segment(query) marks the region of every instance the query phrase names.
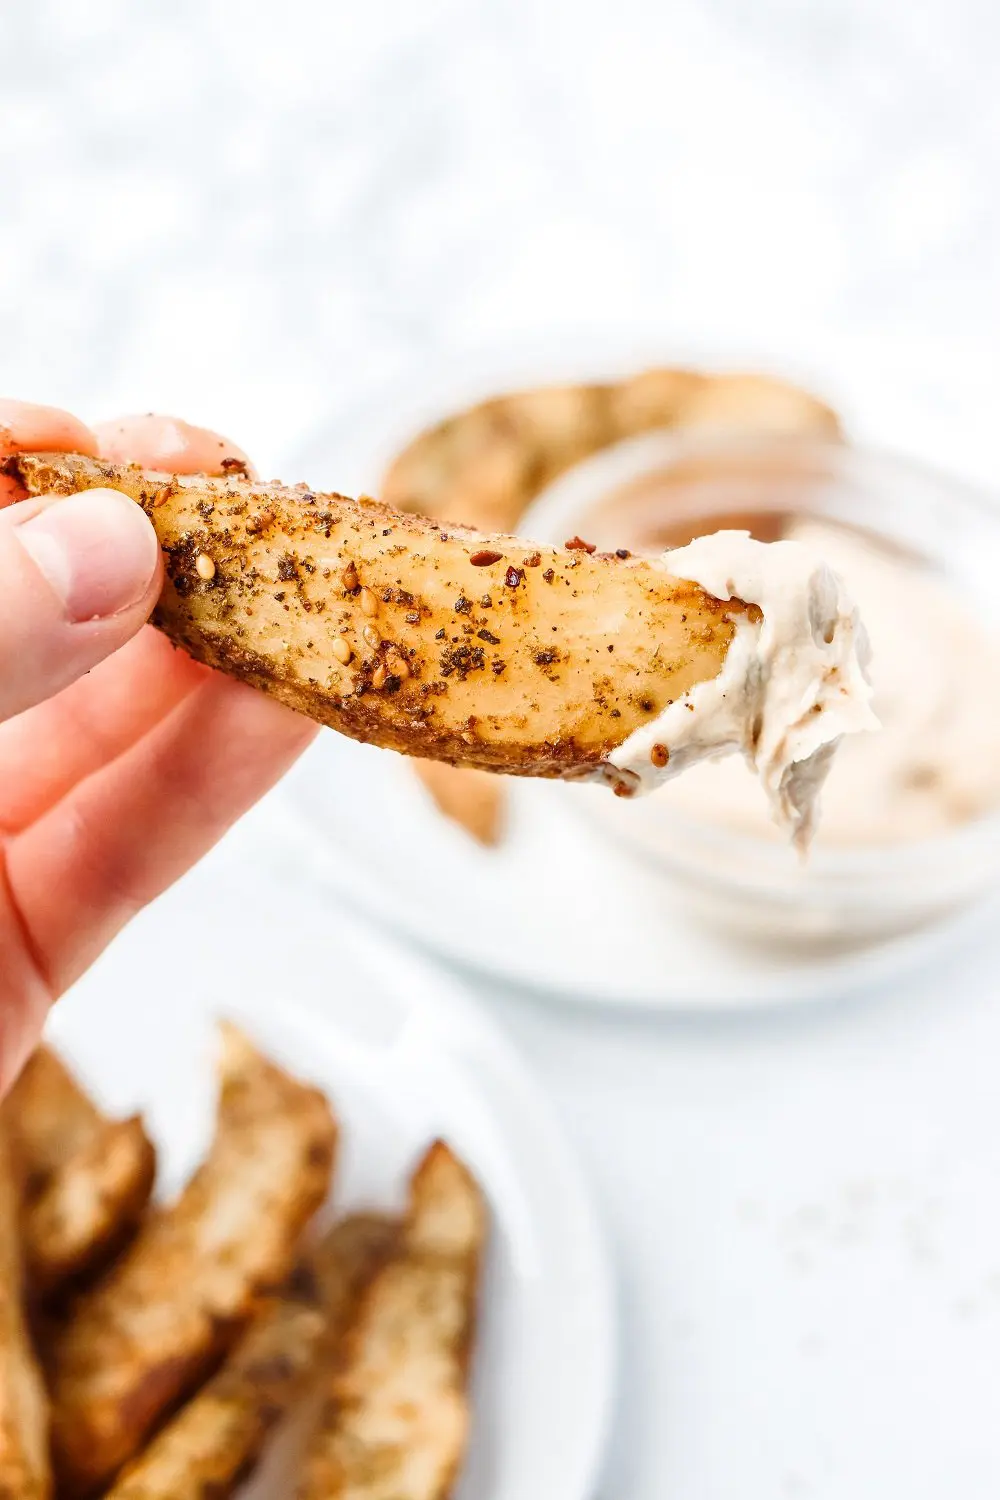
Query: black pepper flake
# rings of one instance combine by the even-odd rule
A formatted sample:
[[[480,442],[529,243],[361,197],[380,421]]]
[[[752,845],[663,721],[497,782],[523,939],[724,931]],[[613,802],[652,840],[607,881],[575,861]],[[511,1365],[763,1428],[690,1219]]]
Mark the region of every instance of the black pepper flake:
[[[478,631],[478,638],[489,644],[494,645],[499,644],[499,638],[485,628]]]
[[[533,659],[536,665],[547,666],[559,661],[559,651],[553,647],[535,652]]]
[[[544,571],[542,575],[544,581],[551,584],[553,582],[555,575],[553,569],[549,568]]]
[[[440,640],[444,639],[446,635],[446,632],[444,628],[440,628],[435,634],[435,639]]]
[[[275,593],[274,597],[277,602],[283,602],[286,597],[285,591],[280,591]]]
[[[631,553],[628,549],[620,548],[615,551],[616,557],[621,560],[626,560],[631,557]]]
[[[460,614],[471,614],[472,608],[472,601],[462,594],[455,602],[454,607],[455,613]]]
[[[484,594],[481,598],[480,603],[480,607],[486,609],[491,608],[493,603],[491,596],[488,594]]]
[[[298,577],[296,560],[293,554],[287,552],[279,559],[278,566],[278,578],[282,581],[295,581]]]
[[[402,680],[399,676],[391,675],[386,678],[384,689],[387,693],[392,694],[398,692],[401,686]]]
[[[501,675],[506,669],[506,663],[499,659],[494,659],[492,663],[492,670],[495,675]]]
[[[648,698],[642,698],[639,705],[643,712],[649,713],[653,711],[655,706],[652,700]]]
[[[485,669],[485,654],[482,648],[463,643],[447,649],[441,653],[440,664],[441,673],[445,678],[455,674],[463,682],[471,672]]]

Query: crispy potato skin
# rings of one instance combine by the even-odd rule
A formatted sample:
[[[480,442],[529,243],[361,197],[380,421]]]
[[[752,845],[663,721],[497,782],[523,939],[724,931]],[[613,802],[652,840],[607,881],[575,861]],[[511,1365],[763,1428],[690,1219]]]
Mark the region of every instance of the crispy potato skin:
[[[77,1283],[103,1266],[136,1227],[149,1199],[155,1175],[155,1150],[140,1119],[110,1120],[101,1113],[56,1054],[43,1045],[30,1058],[3,1107],[23,1184],[22,1231],[26,1275],[31,1298],[49,1300],[70,1282]]]
[[[412,1179],[408,1212],[399,1249],[370,1282],[345,1335],[341,1361],[332,1369],[320,1422],[310,1445],[297,1500],[444,1500],[450,1494],[464,1456],[469,1430],[468,1375],[474,1331],[479,1270],[486,1233],[486,1209],[476,1181],[443,1142],[432,1145]]]
[[[659,427],[673,430],[809,434],[835,439],[841,435],[836,412],[815,397],[788,382],[755,374],[708,374],[680,368],[653,368],[612,383],[542,387],[501,395],[460,411],[418,434],[394,459],[382,481],[382,497],[393,506],[447,523],[458,521],[483,530],[518,531],[525,509],[539,492],[572,465],[621,440]],[[502,838],[504,786],[459,769],[444,772],[430,762],[414,766],[442,813],[485,845],[498,844]]]
[[[106,485],[131,495],[150,515],[165,553],[167,580],[153,620],[190,654],[275,696],[293,708],[352,737],[409,754],[506,773],[554,777],[602,776],[624,789],[627,777],[606,765],[606,757],[637,727],[696,683],[718,674],[731,638],[733,605],[713,599],[696,585],[669,577],[655,562],[525,545],[511,538],[448,530],[372,501],[254,483],[244,478],[170,477],[72,455],[22,455],[3,461],[30,493],[64,493]]]
[[[48,1365],[53,1407],[53,1452],[61,1493],[73,1497],[95,1493],[135,1454],[159,1419],[190,1391],[240,1334],[265,1297],[283,1282],[294,1262],[298,1237],[329,1189],[337,1130],[324,1097],[272,1065],[233,1027],[224,1031],[217,1129],[210,1153],[175,1203],[152,1213],[129,1249],[100,1282],[82,1295],[49,1350]]]
[[[8,1132],[0,1120],[0,1500],[49,1500],[52,1490],[48,1448],[48,1405],[40,1371],[34,1356],[22,1300],[23,1274],[19,1224],[19,1187]]]
[[[269,1300],[215,1377],[184,1407],[118,1479],[105,1500],[226,1500],[251,1474],[274,1428],[308,1384],[321,1348],[333,1357],[346,1320],[363,1285],[386,1258],[399,1234],[392,1220],[375,1215],[355,1215],[335,1226],[311,1255],[306,1258],[279,1294]]]

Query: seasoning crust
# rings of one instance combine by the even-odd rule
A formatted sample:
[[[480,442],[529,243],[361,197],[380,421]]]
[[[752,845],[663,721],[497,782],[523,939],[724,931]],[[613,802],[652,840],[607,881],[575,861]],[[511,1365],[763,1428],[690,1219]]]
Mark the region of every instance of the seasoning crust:
[[[557,777],[600,777],[626,793],[633,780],[607,763],[609,753],[665,706],[720,670],[733,634],[732,615],[741,605],[716,601],[696,585],[671,578],[653,561],[554,548],[529,547],[510,537],[488,537],[400,512],[376,501],[252,481],[236,471],[222,478],[168,476],[73,455],[37,454],[7,458],[4,466],[33,494],[65,494],[99,486],[129,493],[151,517],[166,557],[166,582],[153,621],[196,659],[236,676],[341,733],[407,754],[511,774]]]

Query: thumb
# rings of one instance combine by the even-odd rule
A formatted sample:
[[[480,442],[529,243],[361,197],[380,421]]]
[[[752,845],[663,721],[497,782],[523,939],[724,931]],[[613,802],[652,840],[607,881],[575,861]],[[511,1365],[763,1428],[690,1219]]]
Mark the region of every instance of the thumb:
[[[152,526],[140,508],[127,497],[113,490],[95,489],[62,499],[25,501],[0,511],[0,722],[61,691],[125,643],[138,631],[152,608],[159,590],[161,566],[159,547]]]

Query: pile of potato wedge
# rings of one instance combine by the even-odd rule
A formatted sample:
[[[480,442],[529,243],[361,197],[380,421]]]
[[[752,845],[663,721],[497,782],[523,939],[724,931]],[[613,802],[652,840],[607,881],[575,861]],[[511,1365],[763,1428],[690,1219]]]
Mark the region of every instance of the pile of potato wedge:
[[[207,1156],[173,1202],[155,1202],[156,1152],[141,1119],[109,1120],[53,1051],[40,1048],[0,1109],[0,1500],[219,1500],[240,1491],[287,1413],[308,1413],[288,1499],[447,1500],[465,1454],[470,1419],[468,1381],[486,1224],[485,1199],[470,1172],[442,1140],[432,1143],[412,1173],[403,1214],[356,1213],[318,1231],[313,1218],[328,1198],[337,1160],[338,1124],[326,1097],[273,1063],[234,1026],[221,1025],[216,1129]]]

